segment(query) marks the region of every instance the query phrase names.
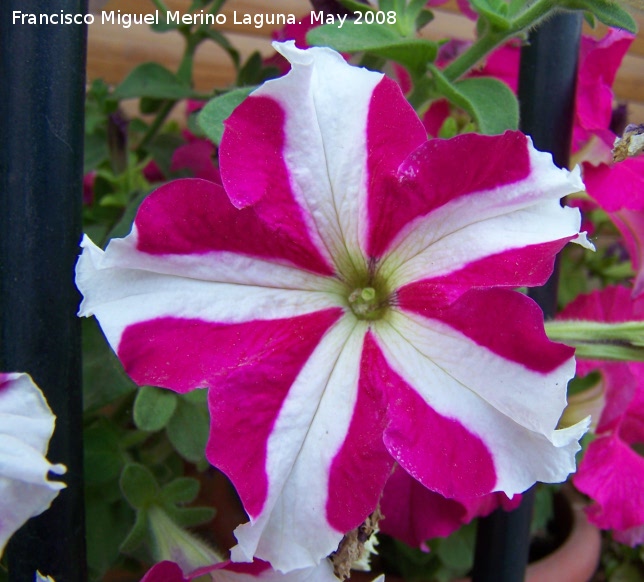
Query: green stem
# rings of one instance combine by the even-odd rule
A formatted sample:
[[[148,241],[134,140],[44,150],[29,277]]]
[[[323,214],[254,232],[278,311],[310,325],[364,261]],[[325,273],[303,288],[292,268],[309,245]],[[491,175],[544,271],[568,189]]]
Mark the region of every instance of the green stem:
[[[193,72],[194,56],[197,48],[204,39],[201,35],[188,32],[184,35],[186,43],[183,56],[177,72],[177,77],[184,82],[191,84]],[[157,134],[165,122],[168,116],[179,100],[164,100],[154,120],[147,130],[137,147],[136,152],[139,156],[143,156],[146,147]]]
[[[151,0],[157,9],[161,11],[165,14],[167,14],[169,10],[168,9],[165,5],[163,1],[164,0]]]
[[[208,12],[208,14],[216,14],[220,11],[224,4],[225,4],[226,0],[216,0],[211,7]],[[202,32],[210,26],[204,22],[201,24],[197,30],[200,32]]]
[[[148,128],[137,147],[136,150],[137,155],[142,156],[147,146],[156,135],[164,123],[170,113],[176,104],[178,100],[164,100],[154,120]]]
[[[644,361],[644,321],[633,321],[613,323],[591,321],[559,320],[545,322],[545,329],[549,339],[561,342],[576,348],[576,354],[581,357],[592,359],[628,361]]]
[[[464,52],[451,62],[443,71],[444,76],[450,81],[455,81],[466,73],[495,48],[507,40],[534,26],[554,9],[552,0],[538,0],[512,20],[507,30],[489,30],[477,40]]]

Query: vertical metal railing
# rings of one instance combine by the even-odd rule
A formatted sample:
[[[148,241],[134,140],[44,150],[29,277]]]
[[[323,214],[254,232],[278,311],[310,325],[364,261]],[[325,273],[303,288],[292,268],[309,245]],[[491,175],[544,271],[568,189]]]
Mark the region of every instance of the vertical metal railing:
[[[45,394],[58,420],[48,455],[50,461],[64,463],[69,469],[64,478],[67,485],[46,513],[31,520],[14,536],[8,547],[9,579],[13,582],[33,582],[36,569],[60,582],[81,582],[86,579],[82,463],[82,413],[80,325],[75,315],[79,299],[74,283],[73,273],[81,232],[81,214],[86,28],[83,24],[21,24],[14,21],[14,12],[38,14],[86,14],[86,0],[1,0],[0,9],[0,370],[29,372]]]
[[[582,17],[580,13],[561,13],[549,19],[529,35],[528,42],[522,49],[519,81],[520,127],[523,132],[531,136],[537,149],[552,152],[555,163],[561,167],[568,167],[574,114],[574,103]],[[524,494],[521,506],[513,512],[498,510],[486,518],[480,520],[478,528],[473,582],[520,582],[524,580],[529,548],[529,532],[534,496],[534,488]],[[545,286],[530,290],[530,295],[540,306],[546,318],[553,317],[556,309],[558,276],[556,267],[553,275]]]

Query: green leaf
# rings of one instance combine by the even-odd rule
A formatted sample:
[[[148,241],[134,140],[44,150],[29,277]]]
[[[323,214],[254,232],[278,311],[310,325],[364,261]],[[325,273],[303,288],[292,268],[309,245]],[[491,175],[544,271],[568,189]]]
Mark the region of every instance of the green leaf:
[[[507,5],[503,2],[499,2],[495,0],[470,0],[473,8],[476,12],[485,18],[496,31],[507,31],[511,26],[511,22],[505,17],[504,12],[507,12]]]
[[[125,539],[135,519],[134,513],[124,500],[111,501],[105,499],[102,489],[95,490],[87,490],[85,496],[87,559],[91,580],[103,580],[105,572],[112,566],[117,559],[122,541]]]
[[[582,377],[576,376],[571,379],[568,384],[567,393],[568,396],[581,393],[582,392],[597,385],[601,380],[601,374],[597,371],[593,371]]]
[[[474,524],[468,524],[457,531],[448,537],[442,540],[436,551],[443,563],[456,571],[466,572],[471,568],[473,564],[475,537],[475,529]]]
[[[182,398],[178,403],[177,409],[167,425],[166,429],[169,440],[180,455],[189,461],[196,462],[204,458],[205,448],[209,434],[209,415],[205,406],[193,404]]]
[[[254,51],[248,58],[244,64],[239,70],[236,84],[240,86],[247,86],[259,84],[261,81],[262,61],[262,57],[259,51]]]
[[[548,524],[554,515],[554,502],[553,497],[554,491],[552,487],[546,486],[537,486],[535,493],[533,515],[531,525],[531,533],[541,532],[545,532]]]
[[[83,402],[85,411],[92,411],[112,402],[133,391],[136,387],[125,373],[122,366],[107,343],[95,319],[91,318],[83,318],[81,323],[82,329],[83,363]]]
[[[150,115],[158,112],[165,102],[163,99],[158,99],[154,98],[142,97],[139,103],[139,110],[142,114],[146,115]]]
[[[179,527],[193,527],[211,521],[214,517],[217,511],[213,508],[205,507],[193,507],[189,508],[175,508],[168,513]]]
[[[177,76],[164,67],[156,63],[145,63],[134,68],[130,73],[114,91],[114,96],[119,99],[138,98],[142,97],[177,100],[190,97],[193,92],[190,86],[179,80]]]
[[[162,133],[157,135],[146,145],[145,150],[152,155],[154,160],[157,164],[163,175],[167,176],[171,175],[172,158],[175,152],[178,148],[186,143],[179,135],[170,133]]]
[[[624,29],[632,33],[637,33],[637,24],[631,15],[620,6],[618,2],[609,0],[570,0],[562,4],[563,6],[574,10],[585,10],[590,12],[600,21],[608,26]]]
[[[140,205],[150,192],[146,191],[144,192],[137,192],[127,206],[120,219],[108,234],[108,240],[123,237],[130,233],[134,219]],[[132,382],[132,387],[135,387]]]
[[[131,506],[136,509],[140,509],[148,507],[154,503],[159,493],[159,487],[154,476],[148,468],[140,464],[132,463],[126,466],[121,473],[120,486],[123,495]]]
[[[84,470],[85,480],[88,485],[102,484],[118,478],[125,461],[119,446],[119,439],[117,430],[106,422],[103,424],[87,428],[84,432]]]
[[[204,107],[199,114],[197,120],[198,124],[209,139],[219,146],[224,130],[223,124],[224,120],[228,118],[235,108],[245,100],[246,98],[256,87],[244,87],[229,92],[211,99]]]
[[[139,390],[135,400],[133,410],[133,418],[136,426],[140,429],[146,431],[158,431],[165,427],[175,411],[178,401],[178,397],[172,392],[154,387],[150,386],[144,386]]]
[[[127,553],[131,552],[144,542],[148,535],[148,518],[145,510],[139,510],[137,513],[135,523],[120,546],[120,550]]]
[[[502,133],[509,129],[517,129],[519,118],[518,102],[515,96],[507,85],[497,79],[485,77],[470,78],[451,83],[433,66],[432,71],[438,91],[452,102],[472,115],[482,133],[492,135]]]
[[[109,156],[109,152],[107,144],[107,137],[105,132],[98,131],[96,132],[85,136],[84,147],[84,158],[83,171],[85,174],[97,168],[98,165]]]
[[[434,13],[427,9],[423,9],[418,15],[415,22],[415,27],[418,32],[434,19]]]
[[[428,62],[433,62],[437,54],[437,44],[426,39],[402,37],[391,28],[377,23],[365,24],[354,25],[350,28],[344,27],[340,29],[335,25],[325,25],[311,30],[307,35],[307,41],[311,44],[321,46],[329,46],[340,52],[367,52],[396,61],[415,73],[424,73]]]
[[[161,496],[165,502],[173,504],[184,503],[189,503],[195,499],[199,491],[200,485],[199,481],[197,479],[186,477],[182,477],[174,480],[162,488]]]
[[[348,10],[353,12],[354,11],[364,13],[371,12],[375,12],[378,10],[366,2],[360,2],[356,0],[339,0],[339,3],[343,6]],[[383,4],[381,0],[381,5]]]

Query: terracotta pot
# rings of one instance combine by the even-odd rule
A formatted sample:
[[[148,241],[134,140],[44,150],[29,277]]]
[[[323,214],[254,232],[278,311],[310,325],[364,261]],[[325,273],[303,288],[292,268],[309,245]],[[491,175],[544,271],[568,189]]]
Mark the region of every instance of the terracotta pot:
[[[567,497],[570,503],[573,521],[571,531],[564,543],[553,553],[540,560],[528,566],[526,578],[526,582],[589,582],[598,568],[601,551],[601,535],[599,529],[589,523],[583,509],[585,504],[584,500],[578,495],[568,492]]]

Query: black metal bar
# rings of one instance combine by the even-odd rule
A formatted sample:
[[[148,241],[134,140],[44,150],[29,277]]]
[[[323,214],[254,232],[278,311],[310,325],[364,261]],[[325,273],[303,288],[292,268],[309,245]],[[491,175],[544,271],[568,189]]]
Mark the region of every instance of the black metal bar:
[[[35,571],[52,576],[59,582],[81,582],[86,579],[82,465],[82,415],[80,325],[75,315],[79,299],[73,276],[81,232],[81,215],[86,29],[84,24],[28,24],[14,20],[14,12],[23,14],[84,15],[87,10],[87,0],[1,0],[0,9],[0,303],[0,370],[29,372],[45,394],[57,418],[56,430],[48,454],[50,461],[64,463],[69,469],[63,480],[68,484],[46,513],[31,520],[14,536],[8,547],[9,577],[12,582],[33,582]]]
[[[568,166],[574,115],[574,102],[582,18],[580,13],[560,13],[545,22],[529,35],[528,44],[522,48],[519,82],[519,98],[522,131],[531,136],[537,149],[552,152],[555,163],[561,167]],[[524,496],[521,504],[513,513],[499,510],[479,521],[472,582],[520,582],[524,580],[529,548],[529,532],[535,489],[530,489]],[[547,318],[555,315],[558,277],[556,271],[545,286],[530,290],[530,295],[540,306]]]

